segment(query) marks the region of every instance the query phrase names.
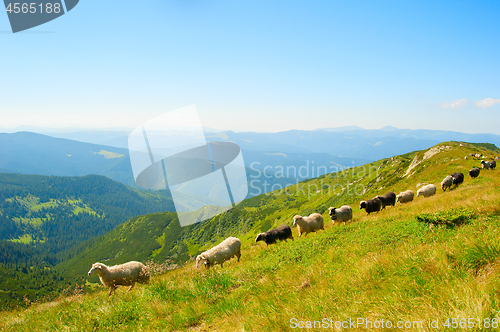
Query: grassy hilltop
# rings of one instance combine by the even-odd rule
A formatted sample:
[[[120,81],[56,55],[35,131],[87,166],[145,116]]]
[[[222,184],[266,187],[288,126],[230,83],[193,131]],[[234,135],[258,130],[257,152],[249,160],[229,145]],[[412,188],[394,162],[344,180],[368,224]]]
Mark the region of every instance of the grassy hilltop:
[[[261,331],[290,330],[294,323],[330,319],[337,321],[362,318],[372,321],[424,321],[422,327],[413,330],[429,330],[426,321],[439,319],[441,331],[447,318],[474,318],[476,331],[479,323],[496,322],[500,317],[500,268],[497,263],[500,256],[500,170],[482,170],[477,180],[468,177],[468,170],[481,163],[468,155],[478,152],[491,158],[500,155],[500,151],[493,145],[446,142],[429,149],[382,160],[363,166],[305,181],[286,189],[246,200],[234,209],[208,221],[180,229],[174,214],[154,214],[134,218],[114,229],[60,268],[77,276],[88,270],[90,262],[107,259],[110,265],[132,259],[161,261],[168,258],[181,262],[214,245],[229,235],[238,236],[243,244],[241,261],[231,260],[221,268],[197,270],[192,263],[154,278],[148,286],[141,285],[128,294],[121,288],[110,299],[104,291],[61,297],[53,302],[33,305],[26,309],[0,313],[0,329],[21,331],[46,330],[150,331],[159,330],[219,331]],[[294,214],[308,215],[316,210],[324,215],[326,230],[297,239],[297,229],[293,228],[295,240],[268,246],[253,242],[256,234],[282,224],[291,225]],[[434,183],[438,188],[436,195],[429,198],[415,197],[414,201],[367,216],[359,207],[359,201],[390,191],[417,190],[418,183]],[[346,225],[332,225],[327,213],[328,206],[352,205],[355,221]],[[465,182],[457,188],[443,193],[439,185],[442,179],[453,172],[464,172]],[[371,330],[362,324],[356,330]]]

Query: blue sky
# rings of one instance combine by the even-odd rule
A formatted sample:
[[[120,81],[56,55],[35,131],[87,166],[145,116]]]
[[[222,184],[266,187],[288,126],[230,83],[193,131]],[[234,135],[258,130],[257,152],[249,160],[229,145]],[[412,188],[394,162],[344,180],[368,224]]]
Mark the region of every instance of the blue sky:
[[[203,126],[240,131],[276,131],[357,125],[366,128],[378,128],[389,125],[401,128],[454,130],[472,133],[500,133],[500,1],[414,1],[282,1],[150,0],[144,1],[82,0],[72,11],[55,20],[24,32],[12,34],[6,12],[0,15],[0,127],[13,127],[24,124],[51,127],[134,127],[167,111],[196,103]]]

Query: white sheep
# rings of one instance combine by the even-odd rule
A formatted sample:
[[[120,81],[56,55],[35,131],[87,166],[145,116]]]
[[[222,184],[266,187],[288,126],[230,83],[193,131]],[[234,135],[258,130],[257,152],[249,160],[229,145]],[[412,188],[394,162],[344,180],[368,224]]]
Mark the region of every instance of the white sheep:
[[[335,224],[335,219],[339,222],[344,222],[344,226],[345,225],[347,221],[351,220],[352,222],[352,209],[349,205],[345,205],[339,208],[330,207],[328,210],[333,224]]]
[[[428,197],[429,197],[435,194],[436,192],[436,186],[432,184],[429,184],[424,186],[417,191],[417,197],[421,196]]]
[[[400,192],[397,196],[397,202],[399,202],[402,204],[413,201],[414,197],[414,193],[412,190],[408,190],[404,192]]]
[[[234,237],[227,238],[218,245],[204,252],[197,256],[196,261],[196,265],[198,269],[203,261],[206,268],[208,268],[216,264],[220,264],[223,268],[223,263],[228,260],[235,256],[236,256],[239,262],[241,255],[241,242],[238,238]]]
[[[451,187],[453,183],[453,177],[449,175],[445,177],[441,183],[441,187],[443,191],[446,191],[447,188],[451,188]]]
[[[129,291],[134,287],[136,282],[144,284],[149,282],[150,272],[148,267],[141,263],[136,261],[132,261],[122,264],[109,267],[101,263],[94,263],[88,273],[88,277],[97,273],[103,286],[110,288],[108,295],[109,297],[115,291],[118,286],[130,286]]]
[[[293,225],[298,227],[299,238],[304,232],[305,237],[309,233],[319,231],[317,230],[324,229],[324,224],[322,215],[318,213],[314,213],[307,217],[303,217],[299,215],[295,215],[293,219],[294,219]]]

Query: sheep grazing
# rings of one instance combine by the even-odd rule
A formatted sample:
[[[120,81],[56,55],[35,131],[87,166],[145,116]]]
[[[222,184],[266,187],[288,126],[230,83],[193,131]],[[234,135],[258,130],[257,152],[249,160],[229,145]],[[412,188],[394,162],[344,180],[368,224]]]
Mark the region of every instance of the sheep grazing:
[[[322,215],[318,213],[314,213],[307,217],[303,217],[299,215],[295,215],[293,219],[294,219],[293,225],[298,227],[299,238],[303,233],[306,237],[307,233],[315,232],[319,230],[324,230],[324,223]]]
[[[379,212],[382,206],[382,202],[379,197],[375,197],[375,198],[367,200],[368,201],[361,201],[360,204],[360,209],[362,209],[364,208],[368,215],[372,212]]]
[[[238,238],[234,237],[227,238],[218,245],[204,252],[197,256],[196,261],[196,265],[198,269],[203,262],[207,269],[211,266],[218,264],[222,267],[224,262],[230,259],[235,256],[237,257],[237,261],[239,262],[241,255],[241,242]]]
[[[132,261],[124,264],[109,267],[101,263],[94,263],[88,273],[88,277],[98,273],[102,285],[110,289],[108,295],[111,296],[118,286],[130,286],[129,291],[134,287],[136,282],[144,284],[149,282],[150,277],[150,272],[148,267],[141,263],[136,261]]]
[[[423,196],[425,197],[429,197],[435,194],[436,192],[436,186],[432,184],[429,184],[424,186],[417,191],[417,197]]]
[[[451,188],[451,187],[453,183],[453,177],[449,175],[444,178],[444,179],[441,183],[441,187],[443,191],[446,191],[446,189]]]
[[[472,168],[469,172],[469,174],[471,178],[475,178],[479,176],[480,172],[480,169],[476,167],[474,168]]]
[[[457,186],[462,183],[463,183],[464,179],[464,177],[463,173],[459,173],[455,172],[456,173],[452,173],[451,176],[453,179],[453,183],[456,187]]]
[[[394,206],[396,201],[396,194],[392,191],[380,196],[377,196],[380,200],[382,203],[381,211],[382,210],[387,206],[389,205]]]
[[[254,242],[263,241],[268,245],[276,243],[277,240],[283,240],[287,241],[287,239],[289,239],[293,240],[292,231],[289,225],[282,225],[278,227],[263,233],[259,233],[256,238]]]
[[[483,170],[484,169],[494,169],[496,166],[496,161],[494,160],[490,161],[486,161],[482,160],[481,162]]]
[[[397,198],[397,202],[399,202],[402,204],[413,201],[414,197],[414,192],[411,190],[407,190],[407,191],[399,193],[396,197]]]
[[[352,209],[349,205],[344,205],[343,207],[337,208],[331,207],[328,209],[331,220],[334,225],[336,220],[340,222],[344,222],[344,226],[347,221],[351,220],[352,222]]]

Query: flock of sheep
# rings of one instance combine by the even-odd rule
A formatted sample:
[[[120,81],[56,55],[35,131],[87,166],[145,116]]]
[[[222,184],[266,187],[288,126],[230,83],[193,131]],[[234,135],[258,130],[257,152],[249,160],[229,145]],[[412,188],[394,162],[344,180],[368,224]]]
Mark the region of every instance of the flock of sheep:
[[[109,289],[108,297],[112,294],[118,286],[130,286],[129,291],[134,287],[135,283],[147,283],[150,278],[150,269],[140,262],[133,261],[123,264],[109,267],[101,263],[94,263],[87,275],[98,274],[102,284]],[[235,237],[229,237],[216,246],[198,255],[196,259],[196,267],[203,265],[208,268],[217,264],[222,267],[225,262],[236,256],[239,263],[241,255],[241,241]],[[373,212],[382,211],[387,205],[394,206],[396,202],[403,204],[413,201],[414,193],[411,189],[397,195],[392,191],[365,201],[360,201],[360,209],[365,209],[368,215]],[[308,216],[294,215],[293,220],[293,226],[297,226],[299,238],[303,234],[324,230],[323,216],[319,213],[314,213]],[[284,240],[293,239],[291,227],[287,225],[282,225],[278,227],[257,235],[255,242],[263,241],[268,245]],[[328,212],[334,225],[336,221],[345,223],[350,220],[352,221],[353,213],[351,206],[345,205],[339,208],[329,207]],[[456,172],[445,177],[441,183],[441,187],[444,192],[453,186],[457,186],[464,182],[464,174]],[[436,186],[428,183],[417,190],[417,196],[429,197],[436,194]],[[493,169],[497,166],[495,160],[489,161],[481,160],[482,169]],[[480,172],[480,168],[474,168],[469,171],[470,178],[476,178]],[[470,155],[477,158],[476,154]]]

